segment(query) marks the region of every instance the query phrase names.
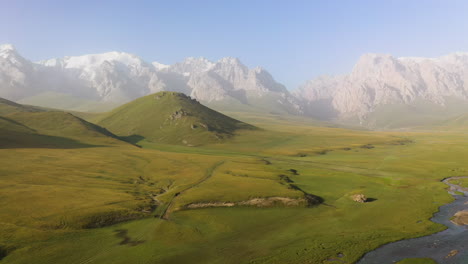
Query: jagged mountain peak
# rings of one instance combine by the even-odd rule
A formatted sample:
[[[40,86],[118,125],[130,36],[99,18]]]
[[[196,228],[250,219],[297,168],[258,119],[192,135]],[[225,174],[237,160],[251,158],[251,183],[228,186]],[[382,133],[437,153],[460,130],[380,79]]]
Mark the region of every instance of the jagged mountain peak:
[[[24,58],[20,55],[19,54],[16,49],[12,44],[2,44],[4,45],[0,45],[0,58],[4,58],[5,59],[14,57],[23,59]]]
[[[3,44],[1,45],[0,46],[0,52],[5,51],[14,51],[17,49],[13,46],[15,45],[9,44]]]
[[[56,58],[38,62],[38,63],[46,66],[55,67],[60,65],[66,68],[78,68],[76,69],[85,68],[98,67],[105,62],[115,63],[116,62],[121,63],[125,65],[149,65],[142,59],[136,55],[129,53],[115,51],[97,54],[92,54],[77,56],[66,56],[62,58]]]
[[[6,77],[0,80],[0,96],[14,100],[25,100],[34,105],[28,98],[38,98],[40,105],[47,106],[43,101],[56,100],[50,94],[63,94],[87,101],[113,103],[124,103],[142,96],[161,91],[171,91],[182,92],[206,103],[211,102],[218,102],[218,106],[231,103],[236,104],[237,109],[245,107],[262,107],[263,111],[275,111],[279,108],[296,110],[300,108],[296,101],[282,84],[278,83],[267,71],[259,67],[250,69],[237,58],[231,57],[226,57],[214,62],[202,57],[189,57],[180,62],[170,65],[165,65],[158,62],[148,63],[134,54],[115,51],[97,54],[90,54],[78,56],[69,56],[41,61],[36,63],[19,59],[7,59],[0,69]],[[220,106],[217,110],[224,110]],[[75,105],[68,109],[74,109]]]
[[[211,61],[203,57],[187,57],[181,62],[176,63],[167,68],[167,70],[173,72],[177,73],[182,74],[185,76],[190,76],[191,74],[204,72],[209,70],[212,69],[215,64]]]
[[[231,57],[227,56],[229,57],[224,57],[219,60],[218,63],[226,64],[237,65],[243,65],[239,59],[235,57]]]

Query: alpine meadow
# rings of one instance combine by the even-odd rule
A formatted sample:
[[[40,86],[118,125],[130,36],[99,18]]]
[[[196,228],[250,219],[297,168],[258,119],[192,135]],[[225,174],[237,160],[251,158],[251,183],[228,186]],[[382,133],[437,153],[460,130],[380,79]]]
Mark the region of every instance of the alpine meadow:
[[[6,1],[0,11],[0,43],[0,65],[0,264],[193,264],[394,264],[468,264],[468,51],[468,44],[465,1],[307,1],[144,1],[22,1]]]

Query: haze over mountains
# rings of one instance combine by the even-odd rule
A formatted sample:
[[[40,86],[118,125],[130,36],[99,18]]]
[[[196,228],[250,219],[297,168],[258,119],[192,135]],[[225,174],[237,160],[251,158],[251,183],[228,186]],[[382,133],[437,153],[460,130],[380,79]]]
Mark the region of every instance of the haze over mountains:
[[[416,112],[429,114],[430,109],[444,111],[449,115],[466,112],[468,110],[465,105],[468,93],[468,53],[456,53],[438,58],[424,58],[408,57],[396,58],[390,55],[372,54],[363,55],[354,67],[350,74],[342,76],[324,76],[307,82],[293,93],[302,99],[313,109],[320,108],[322,116],[337,117],[343,119],[355,117],[362,122],[368,121],[370,116],[379,112],[383,112],[383,108],[387,108],[396,106],[410,108]]]
[[[297,101],[284,86],[276,82],[270,74],[261,68],[249,69],[237,59],[228,57],[222,59],[217,62],[211,62],[204,58],[188,58],[182,62],[169,66],[155,62],[151,64],[134,55],[120,52],[114,52],[46,60],[34,63],[25,59],[10,45],[2,45],[0,49],[0,84],[2,88],[0,92],[0,97],[32,104],[39,98],[47,102],[44,98],[44,93],[53,99],[51,92],[69,95],[90,101],[97,101],[107,103],[124,103],[145,95],[161,91],[171,91],[182,92],[205,103],[216,103],[233,105],[239,108],[252,106],[267,111],[271,109],[296,114],[300,113],[300,107]],[[33,100],[27,99],[34,96]]]
[[[394,127],[445,119],[467,112],[468,88],[468,53],[456,53],[438,58],[395,58],[390,55],[368,54],[362,56],[349,74],[341,76],[323,76],[307,82],[291,93],[265,70],[259,67],[250,69],[235,58],[227,57],[215,62],[202,58],[191,57],[173,65],[165,65],[158,62],[149,63],[135,55],[119,52],[115,52],[54,59],[37,62],[31,62],[21,56],[12,45],[0,45],[0,97],[22,103],[73,110],[96,111],[109,110],[116,106],[155,92],[164,91],[182,92],[217,110],[224,111],[254,111],[312,116],[321,119],[357,123],[371,127]],[[407,122],[401,122],[405,117]]]

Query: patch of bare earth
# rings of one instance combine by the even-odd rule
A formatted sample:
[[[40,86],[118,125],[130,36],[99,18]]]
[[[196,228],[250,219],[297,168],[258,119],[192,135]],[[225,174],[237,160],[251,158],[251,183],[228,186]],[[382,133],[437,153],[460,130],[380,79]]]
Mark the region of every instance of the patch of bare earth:
[[[456,224],[461,226],[464,225],[468,225],[468,211],[464,210],[465,211],[460,211],[456,213],[455,214],[451,221]]]
[[[279,197],[269,197],[265,198],[254,198],[249,200],[237,202],[215,202],[193,203],[186,206],[187,209],[192,209],[214,207],[226,207],[241,206],[264,207],[284,206],[289,207],[303,206],[307,205],[307,201],[303,198],[295,199],[297,198]]]

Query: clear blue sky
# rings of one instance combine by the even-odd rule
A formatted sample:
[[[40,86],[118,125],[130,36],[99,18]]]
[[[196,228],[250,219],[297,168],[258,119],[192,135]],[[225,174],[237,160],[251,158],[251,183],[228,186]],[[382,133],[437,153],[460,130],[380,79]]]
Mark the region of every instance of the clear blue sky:
[[[11,43],[28,59],[37,60],[68,55],[78,55],[116,50],[134,53],[146,60],[171,64],[189,56],[203,56],[213,60],[228,56],[238,57],[248,66],[262,66],[271,72],[276,79],[285,84],[291,89],[308,79],[324,74],[339,74],[349,72],[361,54],[371,52],[392,54],[396,56],[438,56],[457,51],[468,51],[468,1],[442,0],[368,0],[320,0],[295,1],[255,0],[117,1],[93,0],[70,1],[24,0],[0,0],[0,43]]]

